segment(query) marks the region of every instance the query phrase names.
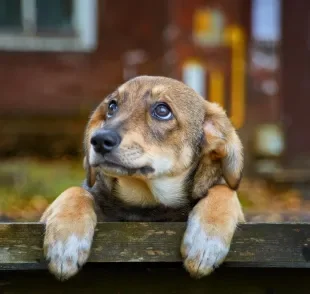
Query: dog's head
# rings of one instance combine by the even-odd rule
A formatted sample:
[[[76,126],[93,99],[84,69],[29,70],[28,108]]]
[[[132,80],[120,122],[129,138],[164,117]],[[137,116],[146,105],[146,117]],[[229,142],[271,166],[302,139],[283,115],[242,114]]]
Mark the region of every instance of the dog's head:
[[[199,186],[206,180],[207,168],[216,167],[216,171],[221,170],[221,174],[231,188],[236,189],[240,180],[243,164],[242,145],[234,129],[222,108],[215,104],[206,101],[194,91],[182,83],[169,78],[159,77],[142,76],[131,80],[122,85],[113,93],[104,99],[91,116],[85,135],[85,147],[86,153],[85,162],[88,178],[88,185],[93,186],[95,179],[95,168],[99,168],[106,176],[117,177],[130,176],[142,179],[152,179],[177,176],[188,172],[196,166],[195,182]],[[218,173],[213,170],[213,176]]]

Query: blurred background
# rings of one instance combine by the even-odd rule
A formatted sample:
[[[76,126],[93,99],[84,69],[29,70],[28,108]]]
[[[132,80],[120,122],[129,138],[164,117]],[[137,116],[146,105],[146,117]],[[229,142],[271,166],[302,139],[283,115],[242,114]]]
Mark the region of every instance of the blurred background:
[[[0,0],[0,189],[0,220],[36,221],[48,204],[65,189],[73,185],[79,185],[85,176],[82,167],[82,137],[89,114],[103,98],[126,80],[140,74],[169,76],[181,80],[193,88],[208,100],[217,102],[224,106],[240,134],[245,146],[246,165],[239,195],[249,220],[256,221],[275,221],[310,220],[309,190],[310,178],[310,137],[308,129],[310,122],[309,110],[310,106],[310,0],[140,0]]]

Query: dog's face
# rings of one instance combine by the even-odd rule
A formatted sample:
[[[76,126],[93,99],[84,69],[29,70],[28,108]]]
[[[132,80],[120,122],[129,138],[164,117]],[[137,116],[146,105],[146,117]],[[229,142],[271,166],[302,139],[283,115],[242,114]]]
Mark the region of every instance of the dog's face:
[[[154,179],[164,177],[172,177],[187,173],[199,157],[208,166],[214,162],[220,163],[225,179],[231,187],[237,186],[242,168],[242,146],[226,115],[220,107],[206,101],[191,89],[182,83],[169,78],[143,76],[131,80],[122,85],[99,105],[93,114],[87,126],[85,139],[86,159],[86,168],[99,167],[104,174],[113,177],[119,177],[130,176],[141,179]],[[94,179],[89,170],[89,185],[93,184]]]
[[[165,78],[142,77],[127,82],[106,98],[96,111],[95,115],[92,119],[88,133],[89,143],[89,163],[93,166],[99,165],[104,172],[111,175],[127,175],[152,178],[162,176],[179,174],[190,167],[197,147],[202,138],[204,113],[204,100],[184,85],[176,81]]]

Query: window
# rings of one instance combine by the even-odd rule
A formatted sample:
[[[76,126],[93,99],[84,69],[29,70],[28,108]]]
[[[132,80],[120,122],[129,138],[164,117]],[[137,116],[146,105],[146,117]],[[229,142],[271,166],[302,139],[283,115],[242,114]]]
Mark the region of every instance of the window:
[[[96,48],[97,34],[97,0],[0,0],[0,50],[29,51],[90,51]]]
[[[281,0],[254,0],[252,7],[252,33],[254,40],[259,41],[265,41],[278,42],[281,37]]]

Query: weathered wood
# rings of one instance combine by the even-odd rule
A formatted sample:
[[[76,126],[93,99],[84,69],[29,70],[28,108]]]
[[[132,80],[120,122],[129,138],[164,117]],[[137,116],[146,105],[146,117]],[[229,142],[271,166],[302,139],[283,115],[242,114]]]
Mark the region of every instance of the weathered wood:
[[[92,251],[89,261],[97,263],[132,262],[164,262],[181,263],[181,258],[179,250],[186,224],[182,223],[99,223],[97,227]],[[233,240],[230,252],[225,262],[225,266],[242,267],[267,267],[306,268],[310,267],[310,224],[246,224],[239,227]],[[36,223],[5,223],[0,225],[0,269],[32,269],[45,267],[42,249],[44,225]]]
[[[234,238],[230,253],[225,263],[228,267],[222,266],[211,275],[200,280],[192,279],[182,267],[179,251],[180,244],[185,227],[185,223],[102,223],[98,224],[90,261],[81,272],[66,282],[58,282],[45,268],[42,252],[44,225],[35,223],[0,224],[0,293],[21,293],[25,294],[58,293],[74,294],[83,293],[150,293],[219,293],[253,294],[292,293],[310,293],[310,288],[308,282],[310,274],[309,266],[310,254],[310,224],[248,224],[240,226]]]

